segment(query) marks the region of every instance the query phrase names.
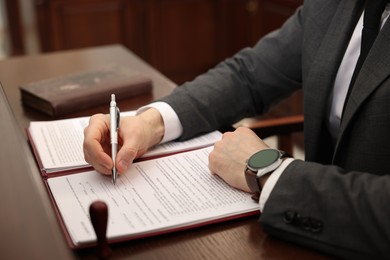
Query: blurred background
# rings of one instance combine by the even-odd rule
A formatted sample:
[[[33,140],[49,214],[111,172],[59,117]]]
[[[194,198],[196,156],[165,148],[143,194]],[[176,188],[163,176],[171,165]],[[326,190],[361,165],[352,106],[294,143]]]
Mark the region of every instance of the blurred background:
[[[253,45],[263,35],[277,28],[293,13],[304,0],[0,0],[1,16],[1,58],[20,55],[32,55],[38,53],[72,49],[111,44],[122,44],[174,81],[179,84],[192,79],[244,47]]]
[[[247,46],[252,46],[265,34],[281,26],[288,17],[292,15],[304,0],[0,0],[0,59],[12,58],[24,55],[33,55],[50,52],[92,47],[113,44],[121,44],[151,65],[177,84],[190,80],[213,67],[219,62]],[[272,114],[276,117],[283,116],[286,110],[298,115],[302,110],[302,96],[299,92],[283,104],[281,109],[274,110]],[[302,133],[294,134],[295,150],[304,151]]]
[[[0,57],[1,59],[12,56],[19,55],[35,54],[40,52],[39,42],[34,9],[34,1],[28,0],[17,0],[9,1],[1,0],[0,3]]]

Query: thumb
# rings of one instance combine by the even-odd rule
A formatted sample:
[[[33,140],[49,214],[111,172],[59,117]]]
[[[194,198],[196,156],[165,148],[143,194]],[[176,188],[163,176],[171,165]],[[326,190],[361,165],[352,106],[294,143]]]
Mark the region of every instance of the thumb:
[[[116,165],[118,173],[122,173],[126,172],[135,158],[137,154],[138,149],[136,144],[130,141],[126,141],[122,146],[118,152],[116,160]]]

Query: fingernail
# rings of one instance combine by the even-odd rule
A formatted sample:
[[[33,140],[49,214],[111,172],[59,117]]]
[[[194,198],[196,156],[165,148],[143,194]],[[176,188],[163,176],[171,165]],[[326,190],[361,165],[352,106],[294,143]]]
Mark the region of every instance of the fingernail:
[[[125,169],[128,169],[129,165],[129,164],[126,160],[122,160],[119,162],[119,166]]]

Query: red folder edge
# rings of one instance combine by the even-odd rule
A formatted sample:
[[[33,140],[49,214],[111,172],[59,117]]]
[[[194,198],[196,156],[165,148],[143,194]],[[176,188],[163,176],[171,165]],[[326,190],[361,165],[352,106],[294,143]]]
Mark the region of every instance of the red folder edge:
[[[61,170],[54,172],[47,173],[44,169],[43,164],[40,157],[29,129],[30,128],[26,128],[25,130],[28,138],[28,141],[32,150],[37,163],[42,176],[44,179],[52,177],[56,177],[61,176],[83,172],[89,170],[93,170],[93,167],[90,165],[72,169],[66,170]]]

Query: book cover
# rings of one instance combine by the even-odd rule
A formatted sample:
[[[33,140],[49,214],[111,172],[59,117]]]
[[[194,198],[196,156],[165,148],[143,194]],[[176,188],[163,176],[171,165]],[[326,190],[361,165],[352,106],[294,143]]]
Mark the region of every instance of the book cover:
[[[20,86],[22,102],[26,106],[31,107],[51,116],[56,117],[75,112],[106,103],[110,100],[106,100],[111,94],[115,94],[118,100],[147,93],[152,90],[152,82],[151,78],[127,67],[115,65],[108,65],[103,67],[88,71],[72,74],[65,75],[58,77],[30,83]]]

